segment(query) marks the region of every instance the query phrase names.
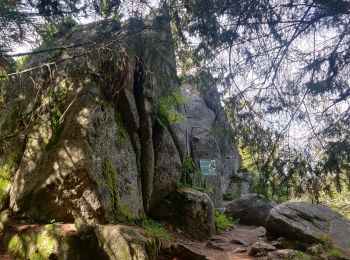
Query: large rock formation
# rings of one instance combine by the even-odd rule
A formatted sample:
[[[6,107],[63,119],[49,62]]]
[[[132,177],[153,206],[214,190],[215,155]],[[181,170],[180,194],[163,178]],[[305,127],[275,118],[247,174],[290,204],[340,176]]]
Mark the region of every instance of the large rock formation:
[[[119,221],[125,219],[142,217],[151,205],[155,205],[176,188],[182,172],[182,166],[178,151],[167,129],[154,129],[157,115],[157,101],[177,90],[175,59],[171,38],[167,29],[168,21],[163,17],[156,17],[149,25],[137,20],[131,20],[118,31],[113,31],[114,22],[102,22],[77,27],[63,38],[58,40],[66,45],[80,44],[83,46],[52,54],[43,54],[31,57],[25,62],[25,68],[39,66],[44,62],[63,60],[54,67],[38,69],[22,75],[15,99],[16,109],[21,112],[15,114],[10,111],[1,115],[3,134],[9,134],[21,126],[8,124],[9,119],[15,121],[20,118],[9,118],[20,114],[29,116],[22,118],[26,127],[24,132],[23,145],[25,149],[21,151],[18,170],[13,178],[10,196],[10,206],[13,210],[33,219],[46,222],[51,221],[99,223]],[[2,95],[11,100],[10,83],[2,86]],[[1,162],[10,160],[7,155],[1,155]],[[7,175],[12,168],[3,162]],[[147,25],[153,26],[153,31],[145,30]],[[175,163],[170,164],[167,157],[172,157]],[[5,186],[2,193],[7,193],[9,184]],[[143,31],[136,36],[132,32],[136,30]],[[154,46],[155,41],[162,47]],[[11,176],[6,176],[8,184]],[[139,37],[144,39],[141,44]],[[153,193],[153,186],[157,187]]]
[[[225,213],[234,219],[239,219],[239,222],[243,224],[253,225],[260,226],[265,226],[265,221],[271,209],[277,205],[277,204],[259,195],[251,194],[247,195],[240,199],[234,200],[230,202],[226,205],[226,211]]]
[[[238,170],[241,166],[241,159],[238,151],[232,139],[232,129],[230,125],[220,101],[220,97],[215,82],[211,76],[204,72],[198,74],[197,81],[181,86],[181,92],[187,99],[187,103],[182,107],[187,119],[184,125],[181,129],[185,130],[184,134],[187,144],[185,147],[188,149],[187,153],[192,157],[196,166],[200,171],[200,160],[204,159],[216,161],[216,176],[204,176],[211,190],[209,195],[215,206],[219,208],[223,207],[223,203],[222,194],[226,192],[237,192],[231,182],[237,174]]]
[[[128,256],[135,254],[141,258],[153,257],[154,251],[148,252],[148,247],[153,250],[154,241],[140,230],[105,224],[128,223],[160,211],[171,197],[176,203],[170,209],[179,217],[167,219],[196,239],[205,240],[215,233],[213,200],[216,207],[222,207],[222,196],[241,164],[239,156],[234,144],[226,134],[231,128],[223,111],[215,84],[202,79],[190,87],[185,85],[180,88],[177,77],[174,48],[168,17],[160,15],[145,22],[132,18],[123,25],[115,21],[106,21],[77,26],[57,41],[58,45],[75,46],[62,50],[44,52],[28,57],[22,68],[27,71],[0,83],[0,210],[8,208],[25,223],[41,223],[36,230],[32,225],[27,233],[19,231],[12,234],[15,238],[13,256],[30,258],[33,249],[42,250],[34,243],[27,243],[26,238],[37,236],[41,231],[46,232],[47,226],[41,224],[62,223],[54,237],[58,242],[52,245],[54,255],[61,257],[60,230],[72,224],[94,226],[94,248],[99,241],[98,251],[112,259],[124,259],[124,253]],[[204,180],[199,173],[201,159],[212,159],[217,161],[217,175],[207,177],[211,200],[206,194],[189,188],[177,190],[183,174],[183,163],[190,158],[195,162],[199,179]],[[185,104],[171,98],[184,95],[187,99]],[[115,247],[116,243],[125,245],[129,253]],[[75,232],[71,237],[81,243]],[[160,109],[160,104],[165,105],[166,112]],[[171,121],[175,117],[188,119]],[[0,241],[8,246],[9,241]],[[200,186],[198,182],[193,187]]]
[[[271,210],[266,221],[266,227],[269,234],[277,236],[283,236],[287,238],[296,239],[306,242],[318,242],[330,244],[340,250],[345,256],[350,257],[350,242],[349,238],[350,230],[350,221],[346,219],[326,206],[302,202],[289,202],[277,206]]]

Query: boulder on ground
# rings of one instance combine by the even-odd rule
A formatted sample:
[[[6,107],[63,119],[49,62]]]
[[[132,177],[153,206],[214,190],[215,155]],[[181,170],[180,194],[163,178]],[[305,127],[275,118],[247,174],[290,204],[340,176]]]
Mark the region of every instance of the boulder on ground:
[[[195,239],[202,241],[210,238],[215,232],[215,221],[213,204],[208,195],[190,188],[183,188],[177,190],[169,195],[152,214],[156,219],[163,220],[185,232]]]
[[[206,256],[196,252],[192,250],[184,245],[179,243],[174,243],[176,244],[172,244],[167,247],[162,247],[157,257],[158,260],[179,259],[203,260],[209,260]]]
[[[302,202],[289,202],[277,206],[271,210],[266,221],[266,226],[268,234],[276,236],[283,236],[287,238],[300,240],[311,243],[327,243],[339,249],[344,256],[350,257],[350,221],[346,219],[336,212],[326,206]]]
[[[226,205],[226,214],[235,219],[239,219],[241,224],[246,224],[250,225],[263,226],[265,225],[265,220],[268,214],[273,207],[277,204],[259,195],[250,194],[240,199],[235,200],[230,202]]]
[[[154,259],[158,253],[160,245],[159,239],[149,235],[144,229],[137,227],[128,226],[120,225],[98,225],[95,229],[95,233],[98,239],[100,247],[108,255],[107,259],[114,260],[122,260],[145,259]]]
[[[275,247],[270,244],[269,244],[265,242],[259,241],[255,243],[251,246],[249,253],[249,256],[257,256],[255,257],[265,256],[269,253],[267,252],[275,251],[276,249]]]

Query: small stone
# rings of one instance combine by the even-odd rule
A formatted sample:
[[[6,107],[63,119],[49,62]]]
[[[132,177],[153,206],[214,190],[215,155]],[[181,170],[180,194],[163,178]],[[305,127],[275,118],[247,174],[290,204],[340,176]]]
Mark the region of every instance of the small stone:
[[[287,244],[286,242],[280,241],[272,241],[271,244],[272,245],[278,249],[286,249],[288,245]]]
[[[232,239],[230,242],[233,244],[241,245],[245,246],[249,246],[250,244],[250,243],[246,241],[239,238],[235,239]]]
[[[268,253],[268,260],[277,260],[281,259],[292,260],[296,259],[296,251],[291,249],[282,249],[280,250],[276,250],[278,251]]]
[[[224,248],[221,247],[212,243],[211,241],[208,241],[206,245],[207,248],[213,249],[217,250],[224,251]]]
[[[238,247],[240,248],[236,248],[236,249],[231,252],[233,253],[242,253],[247,251],[247,248]]]
[[[218,237],[213,237],[209,240],[214,241],[223,241],[222,238]]]
[[[272,246],[272,245],[265,242],[259,241],[252,245],[249,252],[249,256],[266,256],[268,252],[275,251],[276,249],[276,247]]]
[[[166,248],[160,249],[166,252],[166,258],[158,258],[161,259],[178,259],[172,257],[175,256],[179,257],[179,259],[184,259],[203,260],[208,260],[208,258],[204,255],[198,253],[192,250],[184,245],[179,243],[174,243],[176,244],[172,244],[169,248]]]
[[[307,248],[306,252],[309,254],[314,256],[319,255],[325,252],[325,251],[322,245],[321,244],[317,244]]]
[[[257,227],[254,231],[258,233],[260,234],[257,236],[261,237],[266,235],[266,229],[265,228],[261,226],[262,227]]]

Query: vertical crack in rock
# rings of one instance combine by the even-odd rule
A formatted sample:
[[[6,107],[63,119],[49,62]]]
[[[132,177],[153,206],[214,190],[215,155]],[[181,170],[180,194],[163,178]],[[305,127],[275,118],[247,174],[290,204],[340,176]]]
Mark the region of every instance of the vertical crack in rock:
[[[152,95],[148,94],[152,92],[152,88],[154,85],[154,77],[151,75],[145,73],[142,60],[140,60],[135,70],[134,77],[134,93],[139,114],[140,120],[140,126],[139,133],[141,145],[141,151],[140,164],[141,172],[142,190],[145,213],[148,211],[153,186],[154,164],[154,155],[153,142],[152,138],[153,134],[152,127],[153,129],[152,114]]]

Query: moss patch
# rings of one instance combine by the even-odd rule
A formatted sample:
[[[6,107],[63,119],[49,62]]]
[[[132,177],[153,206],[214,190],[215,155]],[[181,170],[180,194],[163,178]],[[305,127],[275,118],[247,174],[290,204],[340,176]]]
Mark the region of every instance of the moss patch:
[[[0,165],[0,210],[4,205],[7,199],[8,191],[10,187],[11,184],[10,180],[13,167],[19,166],[18,165],[20,158],[19,154],[14,153],[10,158],[8,162],[4,165]]]
[[[64,112],[64,104],[69,95],[72,91],[70,88],[70,83],[65,79],[64,79],[59,82],[58,86],[58,90],[51,91],[50,94],[50,121],[51,125],[52,135],[46,147],[47,151],[48,150],[57,143],[63,130],[63,121],[62,117]]]
[[[312,260],[312,256],[303,252],[299,251],[297,251],[296,254],[297,259],[302,260]]]
[[[113,165],[113,162],[109,159],[103,160],[102,169],[102,173],[105,180],[104,184],[108,191],[110,195],[111,203],[111,213],[107,220],[111,223],[118,222],[123,222],[132,219],[132,213],[129,207],[121,203],[120,199],[120,195],[118,190],[118,186],[117,173]]]
[[[171,236],[169,232],[164,228],[164,226],[149,218],[144,218],[140,220],[139,220],[137,224],[147,230],[152,236],[156,237],[160,240],[171,241]]]
[[[183,172],[182,176],[178,185],[178,188],[192,188],[201,192],[205,193],[209,195],[212,193],[212,188],[209,186],[207,181],[201,172],[197,171],[194,163],[192,158],[188,155],[183,161]]]
[[[114,108],[114,113],[115,121],[117,128],[118,136],[121,141],[127,141],[128,139],[128,133],[125,127],[124,128],[124,123],[123,123],[121,114],[119,110],[118,110],[116,106]]]
[[[48,259],[51,254],[58,252],[58,233],[54,225],[48,225],[44,227],[46,228],[36,231],[28,231],[21,235],[17,234],[12,236],[8,244],[8,252],[14,257],[21,259],[41,260]]]

